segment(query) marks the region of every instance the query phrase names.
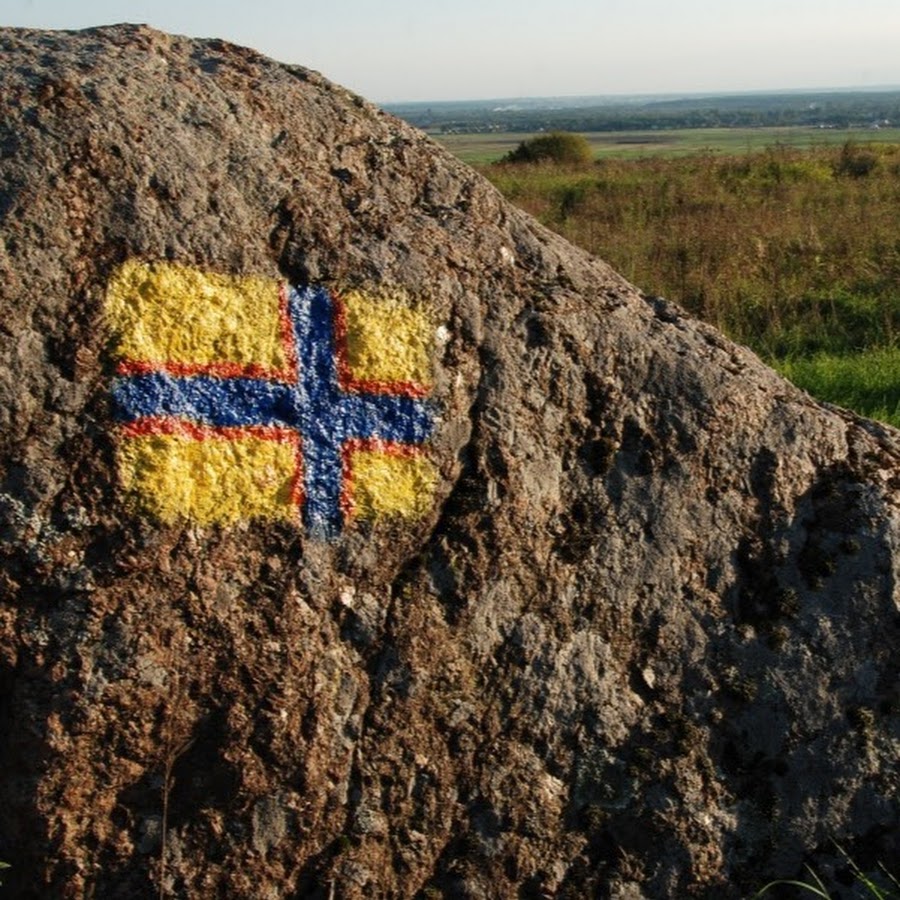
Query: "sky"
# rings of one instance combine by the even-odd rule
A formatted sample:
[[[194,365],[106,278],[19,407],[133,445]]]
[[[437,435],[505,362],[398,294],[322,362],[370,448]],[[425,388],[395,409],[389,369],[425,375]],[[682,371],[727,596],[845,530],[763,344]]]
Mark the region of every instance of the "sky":
[[[308,67],[378,103],[409,101],[622,94],[717,92],[900,85],[900,0],[593,0],[319,0],[218,0],[0,0],[0,25],[67,29],[122,22],[142,22],[166,31],[198,37],[218,37],[251,47],[279,60]]]

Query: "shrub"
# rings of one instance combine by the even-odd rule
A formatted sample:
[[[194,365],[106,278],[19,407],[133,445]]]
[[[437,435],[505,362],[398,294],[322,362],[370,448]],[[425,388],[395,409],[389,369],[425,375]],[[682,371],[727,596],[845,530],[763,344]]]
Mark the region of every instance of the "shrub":
[[[857,178],[865,177],[871,173],[879,163],[875,154],[869,151],[860,149],[854,142],[848,141],[843,145],[840,156],[834,167],[835,174]]]
[[[536,136],[520,143],[516,149],[508,153],[500,162],[505,163],[519,163],[550,162],[562,164],[585,164],[593,161],[593,152],[587,140],[580,134],[558,131]]]

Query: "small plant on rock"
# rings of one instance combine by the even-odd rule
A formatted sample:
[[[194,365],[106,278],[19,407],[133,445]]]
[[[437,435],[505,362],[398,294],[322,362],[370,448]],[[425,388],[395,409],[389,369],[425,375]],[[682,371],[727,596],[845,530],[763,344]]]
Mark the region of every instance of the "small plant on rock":
[[[847,862],[855,880],[865,891],[865,895],[871,897],[875,900],[900,900],[900,893],[891,888],[887,888],[875,882],[864,872],[860,868],[843,848],[835,844],[838,850]],[[807,864],[806,868],[812,880],[808,882],[796,880],[777,880],[769,883],[762,888],[753,896],[752,900],[758,900],[768,894],[770,890],[780,886],[793,886],[805,891],[811,895],[828,900],[834,900],[834,896],[828,890],[822,881],[813,869]],[[900,889],[900,882],[882,864],[881,868],[887,878],[896,888]]]

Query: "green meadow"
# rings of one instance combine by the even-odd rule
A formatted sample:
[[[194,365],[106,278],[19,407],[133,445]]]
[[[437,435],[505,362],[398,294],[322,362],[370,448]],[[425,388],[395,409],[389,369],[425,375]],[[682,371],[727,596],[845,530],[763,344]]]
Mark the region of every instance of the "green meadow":
[[[589,135],[597,159],[585,165],[481,163],[477,166],[505,196],[574,243],[601,257],[644,291],[672,299],[758,353],[764,360],[815,396],[900,427],[900,130],[867,131],[865,142],[849,140],[847,131],[808,129],[716,129],[687,132]],[[453,151],[497,160],[525,136],[499,134],[443,138]]]

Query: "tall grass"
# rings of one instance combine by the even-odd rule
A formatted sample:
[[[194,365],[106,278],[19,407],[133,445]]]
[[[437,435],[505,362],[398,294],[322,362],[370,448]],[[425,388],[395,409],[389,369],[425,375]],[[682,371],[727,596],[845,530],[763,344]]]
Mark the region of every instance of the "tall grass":
[[[702,153],[680,158],[606,159],[582,167],[495,165],[484,167],[484,172],[507,197],[574,242],[600,256],[644,290],[673,299],[754,350],[819,397],[900,423],[900,145],[845,146],[804,150],[778,146],[733,157]]]

